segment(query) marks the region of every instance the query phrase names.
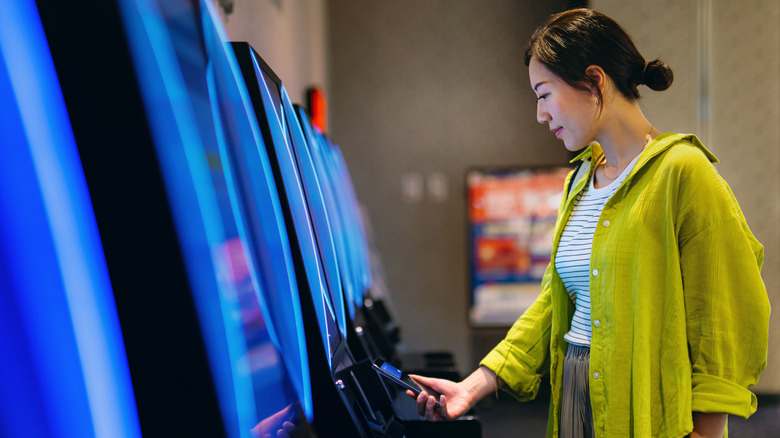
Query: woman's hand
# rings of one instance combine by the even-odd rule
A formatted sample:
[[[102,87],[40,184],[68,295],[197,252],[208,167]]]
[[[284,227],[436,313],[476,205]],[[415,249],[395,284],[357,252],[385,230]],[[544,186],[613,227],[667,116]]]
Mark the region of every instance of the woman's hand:
[[[295,421],[295,410],[292,405],[288,405],[287,407],[276,413],[264,419],[249,431],[252,437],[263,438],[288,438],[293,437],[299,428],[291,421]]]
[[[432,378],[415,375],[409,376],[422,385],[442,395],[438,400],[432,395],[427,393],[425,390],[416,398],[417,402],[418,413],[428,421],[451,421],[464,414],[471,408],[476,401],[473,397],[473,393],[467,389],[463,383],[458,383],[443,379]],[[413,392],[407,390],[407,394],[414,398],[415,396]]]

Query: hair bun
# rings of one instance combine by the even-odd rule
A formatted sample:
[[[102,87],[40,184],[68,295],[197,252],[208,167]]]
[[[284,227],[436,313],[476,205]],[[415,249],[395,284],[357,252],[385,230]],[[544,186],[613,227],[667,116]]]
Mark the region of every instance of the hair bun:
[[[655,91],[660,91],[668,89],[672,84],[674,77],[672,69],[662,61],[657,59],[652,61],[647,62],[643,72],[642,83],[646,86]]]

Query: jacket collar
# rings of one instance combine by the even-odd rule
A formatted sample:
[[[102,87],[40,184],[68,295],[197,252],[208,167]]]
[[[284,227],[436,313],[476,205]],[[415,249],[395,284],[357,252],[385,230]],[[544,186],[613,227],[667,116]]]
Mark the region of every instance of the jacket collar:
[[[626,178],[624,184],[631,180],[636,173],[648,162],[654,157],[662,153],[678,142],[686,142],[700,149],[713,164],[719,162],[715,155],[708,150],[694,134],[663,133],[650,142],[641,153],[639,158],[634,167]],[[586,162],[597,163],[603,155],[603,151],[598,143],[594,142],[589,145],[579,154],[569,162],[573,163],[580,160]],[[582,188],[579,183],[582,181],[589,181],[594,171],[594,166],[590,165],[587,170],[587,176],[571,182],[573,188],[567,198],[569,203]]]
[[[678,142],[685,141],[700,149],[712,163],[718,163],[719,161],[715,155],[707,149],[695,135],[691,134],[665,133],[657,137],[647,145],[641,154],[640,158],[636,164],[635,169],[641,168],[643,164],[666,150]],[[569,163],[573,163],[577,161],[590,159],[594,157],[600,159],[603,153],[599,143],[593,142],[574,158]]]

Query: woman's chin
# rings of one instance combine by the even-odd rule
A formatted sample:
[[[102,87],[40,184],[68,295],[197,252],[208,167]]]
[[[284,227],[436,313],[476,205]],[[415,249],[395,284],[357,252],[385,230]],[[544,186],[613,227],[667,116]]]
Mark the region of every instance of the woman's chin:
[[[566,149],[571,152],[576,152],[580,151],[584,149],[591,144],[589,143],[583,143],[579,141],[573,141],[566,139],[562,139],[563,142]]]

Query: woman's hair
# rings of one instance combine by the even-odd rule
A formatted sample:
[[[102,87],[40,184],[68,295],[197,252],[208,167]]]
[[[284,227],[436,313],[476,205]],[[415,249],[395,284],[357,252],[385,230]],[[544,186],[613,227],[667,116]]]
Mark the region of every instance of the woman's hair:
[[[658,59],[647,62],[639,52],[628,33],[616,22],[602,13],[588,9],[573,9],[554,15],[548,21],[534,32],[525,53],[525,64],[529,65],[531,58],[535,58],[549,70],[570,85],[578,89],[595,91],[599,98],[599,106],[603,101],[601,93],[594,79],[585,72],[588,66],[595,65],[600,66],[611,79],[624,97],[635,100],[639,99],[637,85],[644,85],[654,90],[659,91],[669,88],[673,80],[673,73],[670,67]]]

